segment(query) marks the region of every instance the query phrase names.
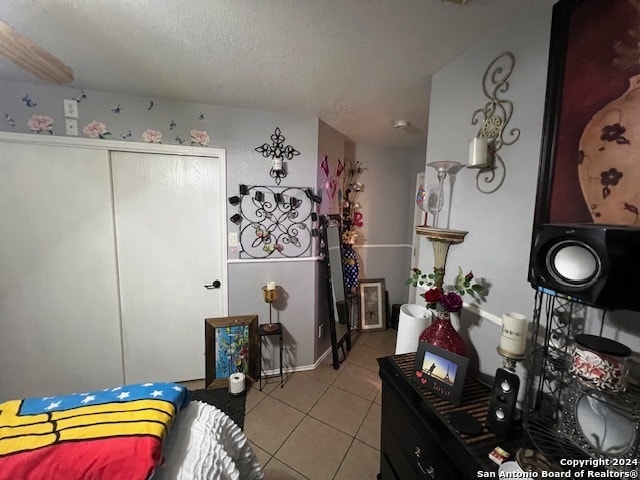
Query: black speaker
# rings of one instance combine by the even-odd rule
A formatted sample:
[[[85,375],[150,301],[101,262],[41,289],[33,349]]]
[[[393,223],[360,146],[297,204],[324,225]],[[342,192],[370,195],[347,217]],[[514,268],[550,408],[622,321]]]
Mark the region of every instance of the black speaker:
[[[516,407],[517,400],[520,382],[519,376],[508,370],[502,368],[498,368],[496,374],[489,404],[489,410],[487,416],[487,428],[494,432],[497,437],[502,438],[508,438],[512,428],[515,422],[520,420],[520,415]]]
[[[603,309],[620,309],[640,311],[640,276],[638,272],[640,265],[640,229],[631,227],[590,224],[542,224],[535,229],[531,249],[529,268],[529,281],[534,287],[551,294],[557,295]]]

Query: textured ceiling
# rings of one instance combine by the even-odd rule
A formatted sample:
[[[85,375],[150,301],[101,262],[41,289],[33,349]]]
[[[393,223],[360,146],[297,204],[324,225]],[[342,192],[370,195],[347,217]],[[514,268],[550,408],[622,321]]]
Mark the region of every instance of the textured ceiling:
[[[318,117],[354,141],[395,146],[416,146],[426,143],[430,83],[431,75],[516,15],[542,0],[470,0],[464,5],[436,0],[183,0],[179,1],[135,0],[0,0],[0,19],[56,55],[75,71],[73,87],[202,103],[302,114]],[[37,83],[37,79],[0,57],[0,78]],[[399,131],[391,125],[398,118],[410,122],[410,127]]]

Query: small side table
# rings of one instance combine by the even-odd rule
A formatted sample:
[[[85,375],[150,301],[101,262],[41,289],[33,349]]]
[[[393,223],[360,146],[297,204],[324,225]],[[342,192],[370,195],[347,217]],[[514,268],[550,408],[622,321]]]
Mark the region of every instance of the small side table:
[[[260,368],[259,375],[259,388],[262,392],[262,343],[263,337],[278,335],[279,339],[279,348],[280,372],[281,388],[283,388],[283,331],[281,323],[274,323],[271,325],[275,325],[278,327],[274,330],[270,331],[263,329],[267,324],[260,324],[258,329],[259,341]]]

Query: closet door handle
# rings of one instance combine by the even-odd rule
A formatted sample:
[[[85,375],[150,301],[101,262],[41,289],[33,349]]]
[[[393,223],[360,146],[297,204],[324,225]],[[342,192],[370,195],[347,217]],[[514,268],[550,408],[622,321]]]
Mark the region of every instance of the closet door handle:
[[[221,282],[218,280],[214,280],[211,285],[204,285],[205,288],[210,290],[211,289],[219,289],[221,285]]]

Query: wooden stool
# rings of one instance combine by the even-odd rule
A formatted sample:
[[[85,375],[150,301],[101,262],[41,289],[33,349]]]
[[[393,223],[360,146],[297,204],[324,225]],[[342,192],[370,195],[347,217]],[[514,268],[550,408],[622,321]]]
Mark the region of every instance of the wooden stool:
[[[281,323],[275,323],[271,324],[260,324],[258,329],[259,341],[260,368],[259,375],[259,388],[262,392],[262,343],[263,337],[278,335],[279,339],[279,348],[280,372],[281,388],[283,388],[283,331]],[[265,330],[266,325],[273,325],[278,327],[271,330]]]

